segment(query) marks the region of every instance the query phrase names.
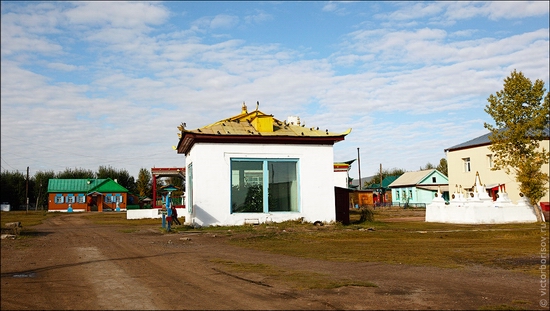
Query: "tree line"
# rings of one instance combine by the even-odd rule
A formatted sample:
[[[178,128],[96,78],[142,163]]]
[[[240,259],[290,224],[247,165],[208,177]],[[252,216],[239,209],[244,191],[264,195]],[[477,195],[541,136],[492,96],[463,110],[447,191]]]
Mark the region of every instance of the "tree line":
[[[132,194],[136,195],[142,198],[147,197],[152,198],[152,176],[150,170],[143,168],[140,169],[137,180],[125,169],[117,169],[110,166],[99,166],[97,171],[81,168],[68,168],[63,171],[57,173],[52,170],[48,171],[39,171],[27,180],[27,175],[19,171],[2,171],[0,180],[1,184],[0,202],[5,203],[9,203],[12,209],[17,209],[22,206],[26,207],[27,199],[27,194],[32,209],[46,209],[48,204],[48,196],[47,195],[48,183],[50,179],[105,179],[109,178],[115,180]],[[168,178],[167,180],[157,179],[157,189],[166,184],[172,184],[182,189],[178,192],[183,192],[183,180],[180,178]]]

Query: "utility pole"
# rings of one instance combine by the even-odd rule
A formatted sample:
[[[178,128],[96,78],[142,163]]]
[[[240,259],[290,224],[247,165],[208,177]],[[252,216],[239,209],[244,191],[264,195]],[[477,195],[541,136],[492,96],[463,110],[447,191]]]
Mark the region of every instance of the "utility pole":
[[[26,213],[28,214],[29,201],[28,192],[29,176],[29,168],[27,165],[26,185]]]
[[[379,172],[380,176],[380,203],[383,203],[384,202],[383,195],[382,196],[383,192],[383,182],[382,184],[383,180],[382,169],[382,165],[380,162],[380,174]]]
[[[359,190],[363,189],[362,188],[361,181],[361,173],[360,156],[360,149],[358,146],[357,150],[358,154],[358,166],[359,180],[358,184],[359,186]]]

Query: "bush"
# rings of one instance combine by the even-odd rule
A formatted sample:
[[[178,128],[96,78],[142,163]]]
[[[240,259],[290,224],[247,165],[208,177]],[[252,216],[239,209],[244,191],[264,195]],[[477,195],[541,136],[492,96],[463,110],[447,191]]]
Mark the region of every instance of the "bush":
[[[362,223],[367,221],[369,222],[373,222],[374,220],[374,210],[364,205],[360,207],[360,218],[359,223]]]

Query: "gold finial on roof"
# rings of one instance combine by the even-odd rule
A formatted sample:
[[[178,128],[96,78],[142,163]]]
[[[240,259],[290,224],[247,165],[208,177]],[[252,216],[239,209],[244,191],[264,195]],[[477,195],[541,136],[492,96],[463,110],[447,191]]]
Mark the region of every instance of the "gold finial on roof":
[[[244,101],[243,100],[242,108],[242,112],[240,113],[244,114],[248,113],[247,111],[247,107]]]

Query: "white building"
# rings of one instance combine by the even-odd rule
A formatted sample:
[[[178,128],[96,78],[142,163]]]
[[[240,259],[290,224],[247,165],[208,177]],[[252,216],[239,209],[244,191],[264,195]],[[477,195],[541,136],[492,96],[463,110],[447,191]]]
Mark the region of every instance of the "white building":
[[[237,115],[194,130],[187,130],[180,125],[181,135],[177,148],[177,153],[186,155],[186,212],[178,216],[185,216],[185,224],[202,226],[219,225],[241,225],[247,223],[277,222],[302,218],[306,221],[313,222],[317,221],[328,222],[335,221],[333,144],[344,139],[351,129],[344,133],[333,133],[323,129],[301,126],[299,118],[293,116],[287,121],[280,121],[258,110],[249,112],[243,102],[242,112]]]
[[[505,189],[510,199],[514,202],[518,202],[520,198],[519,184],[515,181],[515,175],[509,175],[502,170],[492,170],[494,153],[488,148],[491,144],[489,138],[489,133],[460,144],[456,145],[445,150],[447,156],[448,166],[448,176],[450,193],[459,189],[463,189],[469,192],[473,192],[473,181],[475,180],[477,171],[481,175],[483,184],[495,201],[500,188]],[[548,137],[541,141],[540,149],[544,148],[549,151],[550,147],[549,142]],[[550,191],[548,191],[545,196],[540,202],[550,202]],[[547,164],[540,169],[544,172],[549,172],[549,165]]]

